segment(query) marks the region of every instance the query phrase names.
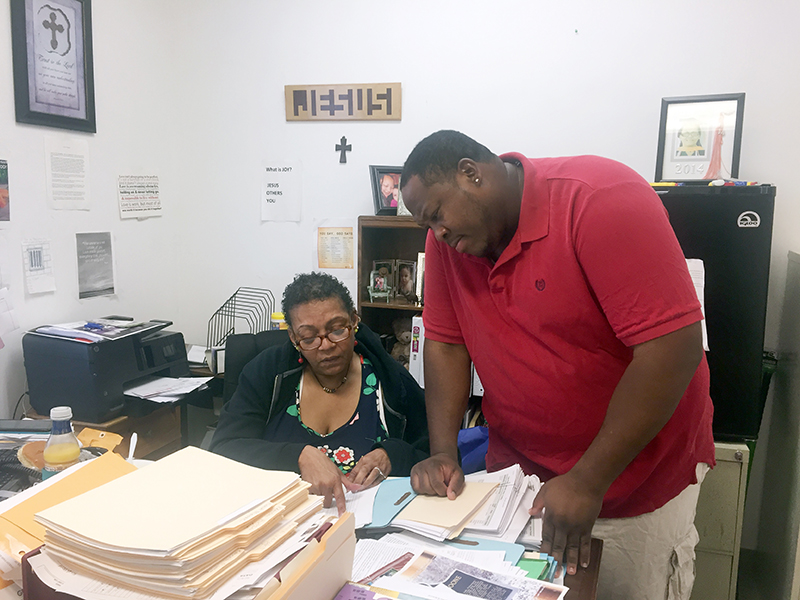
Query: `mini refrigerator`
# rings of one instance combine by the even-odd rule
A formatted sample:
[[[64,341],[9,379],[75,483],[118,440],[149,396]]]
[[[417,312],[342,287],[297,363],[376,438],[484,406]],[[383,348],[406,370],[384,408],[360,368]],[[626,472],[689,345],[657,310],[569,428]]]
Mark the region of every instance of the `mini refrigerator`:
[[[714,407],[713,429],[716,441],[754,442],[757,438],[766,397],[762,390],[763,353],[775,193],[775,187],[768,185],[742,186],[710,186],[703,184],[686,184],[681,186],[655,187],[669,214],[669,218],[686,258],[702,259],[705,270],[704,302],[709,351],[707,355],[710,371],[710,392]]]

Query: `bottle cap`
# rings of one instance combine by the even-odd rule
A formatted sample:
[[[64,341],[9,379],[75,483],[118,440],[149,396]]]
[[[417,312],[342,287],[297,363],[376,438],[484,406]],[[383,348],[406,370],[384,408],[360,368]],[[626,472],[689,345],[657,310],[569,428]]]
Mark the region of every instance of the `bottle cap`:
[[[71,407],[67,406],[58,406],[52,408],[50,412],[50,419],[53,420],[63,421],[64,420],[71,420],[73,415]]]

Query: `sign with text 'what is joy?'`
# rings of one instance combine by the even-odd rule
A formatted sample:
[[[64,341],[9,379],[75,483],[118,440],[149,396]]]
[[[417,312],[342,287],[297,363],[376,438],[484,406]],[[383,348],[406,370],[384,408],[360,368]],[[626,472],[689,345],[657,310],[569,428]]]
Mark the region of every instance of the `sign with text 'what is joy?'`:
[[[284,161],[265,161],[262,166],[261,187],[261,221],[286,221],[299,222],[301,218],[302,196],[302,167],[299,161],[290,162]]]

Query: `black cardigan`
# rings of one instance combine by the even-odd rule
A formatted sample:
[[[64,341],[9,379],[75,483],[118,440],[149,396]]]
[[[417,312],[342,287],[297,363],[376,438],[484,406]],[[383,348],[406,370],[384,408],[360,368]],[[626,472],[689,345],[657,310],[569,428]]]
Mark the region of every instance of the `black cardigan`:
[[[244,367],[237,387],[231,399],[223,408],[210,447],[211,451],[246,464],[267,469],[299,472],[298,459],[306,443],[273,442],[263,437],[269,421],[295,402],[295,391],[301,377],[303,366],[298,363],[299,354],[291,342],[282,345],[265,349]],[[409,476],[412,465],[428,457],[429,449],[424,393],[408,371],[384,350],[378,337],[362,322],[355,336],[357,343],[354,350],[371,361],[382,388],[384,412],[389,438],[374,445],[373,449],[381,447],[386,451],[391,462],[391,476]]]

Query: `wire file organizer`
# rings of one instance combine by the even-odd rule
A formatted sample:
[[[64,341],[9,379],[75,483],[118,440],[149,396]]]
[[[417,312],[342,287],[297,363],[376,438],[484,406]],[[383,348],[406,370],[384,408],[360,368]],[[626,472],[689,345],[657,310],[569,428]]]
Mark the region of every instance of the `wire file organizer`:
[[[269,329],[271,315],[275,305],[275,299],[271,291],[265,289],[246,287],[241,287],[209,318],[207,337],[207,349],[223,346],[228,336],[236,332],[237,323],[248,325],[250,333],[256,333]]]

